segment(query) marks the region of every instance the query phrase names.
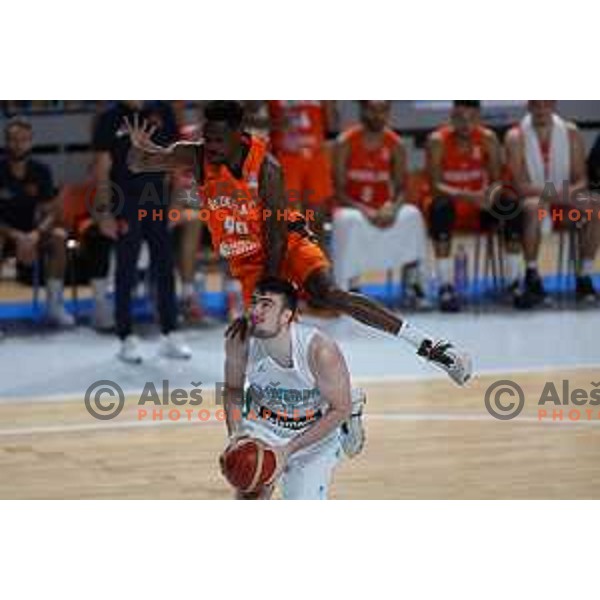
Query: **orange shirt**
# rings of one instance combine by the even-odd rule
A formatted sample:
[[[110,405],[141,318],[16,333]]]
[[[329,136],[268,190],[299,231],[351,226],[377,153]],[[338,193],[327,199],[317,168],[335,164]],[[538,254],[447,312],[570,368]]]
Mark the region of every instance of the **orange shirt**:
[[[353,199],[369,207],[378,209],[391,199],[392,193],[392,164],[393,150],[400,142],[399,136],[389,129],[384,129],[381,146],[374,148],[366,148],[364,141],[364,131],[361,125],[353,127],[341,135],[342,141],[349,144],[349,154],[346,164],[346,193]]]
[[[243,166],[241,179],[237,179],[225,165],[215,165],[204,160],[204,182],[199,187],[199,194],[204,208],[208,209],[207,223],[215,251],[231,262],[232,270],[236,263],[251,256],[259,258],[264,255],[262,202],[258,195],[259,175],[262,164],[267,152],[265,142],[251,136],[246,136],[249,149]]]
[[[487,170],[488,158],[484,142],[484,127],[476,126],[471,133],[469,145],[465,146],[461,144],[457,138],[453,129],[449,124],[438,129],[440,134],[443,148],[442,161],[442,179],[444,183],[453,187],[470,191],[481,191],[488,185],[488,174]]]
[[[204,209],[208,209],[207,225],[209,229],[214,250],[221,256],[228,260],[232,274],[236,274],[240,268],[250,262],[259,263],[266,260],[264,224],[270,213],[258,194],[260,173],[263,162],[267,154],[267,142],[254,136],[246,135],[245,142],[250,146],[243,165],[241,178],[237,179],[225,165],[213,165],[204,159],[203,172],[204,183],[199,186],[199,195]],[[291,222],[302,219],[302,214],[290,209],[284,209],[276,217]]]
[[[274,126],[271,136],[272,147],[275,153],[311,153],[320,149],[325,139],[326,120],[324,107],[322,101],[290,100],[268,101],[269,116]]]

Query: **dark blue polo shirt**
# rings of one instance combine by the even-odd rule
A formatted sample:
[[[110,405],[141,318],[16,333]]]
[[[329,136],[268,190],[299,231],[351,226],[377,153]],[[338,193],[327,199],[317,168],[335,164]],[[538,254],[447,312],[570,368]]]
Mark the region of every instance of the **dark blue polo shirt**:
[[[25,174],[22,179],[18,179],[11,173],[8,161],[5,159],[0,161],[0,222],[16,229],[26,232],[33,230],[36,224],[36,209],[40,203],[53,199],[57,193],[50,170],[45,164],[31,159],[27,161]]]
[[[128,169],[127,158],[130,148],[130,140],[124,121],[127,116],[131,124],[137,111],[140,122],[144,120],[158,126],[151,140],[160,146],[168,146],[177,140],[177,128],[174,112],[167,103],[156,101],[145,101],[143,108],[139,111],[134,110],[122,102],[117,103],[98,117],[93,138],[93,147],[95,151],[105,151],[110,153],[112,160],[111,183],[123,190],[125,201],[130,209],[140,205],[152,209],[152,198],[158,198],[162,206],[168,206],[169,196],[164,173],[133,173]],[[156,193],[148,192],[148,185],[153,186]],[[140,199],[149,199],[147,204],[139,204]],[[112,201],[115,202],[115,194]]]

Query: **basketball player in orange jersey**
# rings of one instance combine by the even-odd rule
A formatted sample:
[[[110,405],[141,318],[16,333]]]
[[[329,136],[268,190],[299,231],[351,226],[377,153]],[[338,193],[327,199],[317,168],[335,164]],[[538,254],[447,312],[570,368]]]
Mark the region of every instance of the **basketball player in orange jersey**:
[[[594,302],[598,299],[591,278],[595,256],[600,242],[600,220],[598,216],[598,202],[594,202],[587,189],[587,183],[584,142],[576,124],[563,119],[556,113],[556,100],[535,100],[528,103],[528,113],[518,125],[509,130],[506,137],[506,153],[509,171],[519,195],[523,198],[523,250],[526,267],[520,307],[528,308],[542,301],[546,294],[538,271],[537,262],[541,238],[542,222],[539,210],[545,208],[550,215],[549,203],[562,206],[565,220],[569,218],[569,209],[579,209],[581,217],[579,224],[582,228],[580,253],[582,259],[576,282],[576,297],[578,301]],[[590,212],[591,218],[586,218],[585,210]]]
[[[495,182],[500,182],[501,168],[500,146],[495,133],[480,123],[480,101],[454,101],[449,123],[435,130],[429,137],[427,145],[427,168],[433,195],[430,217],[430,223],[440,285],[439,298],[441,311],[454,312],[460,310],[460,302],[453,284],[451,250],[452,234],[457,217],[461,217],[471,227],[478,229],[489,229],[493,224],[494,217],[486,209],[490,208],[490,200],[485,191]],[[508,240],[507,250],[511,255],[509,279],[517,278],[519,233],[516,221],[507,221],[505,229]]]
[[[166,148],[155,145],[151,140],[152,129],[144,125],[126,123],[133,142],[128,164],[133,171],[170,170],[185,166],[194,168],[199,186],[199,195],[208,214],[208,225],[215,251],[228,260],[231,274],[241,282],[245,303],[249,305],[257,282],[265,276],[276,276],[288,279],[304,290],[315,304],[344,313],[363,323],[393,335],[413,346],[418,354],[444,370],[459,385],[466,383],[471,374],[471,358],[457,350],[453,344],[444,340],[436,341],[379,304],[364,296],[339,289],[333,282],[328,261],[320,248],[306,234],[301,214],[294,213],[286,219],[280,218],[287,208],[282,171],[275,159],[266,150],[265,144],[240,129],[243,115],[240,103],[233,101],[213,101],[206,106],[203,143],[180,142]],[[243,316],[231,325],[227,335],[235,336],[247,322]]]
[[[315,218],[311,227],[322,243],[323,224],[329,213],[329,200],[333,193],[333,186],[330,160],[325,146],[327,135],[338,130],[338,117],[335,101],[276,100],[267,102],[270,125],[272,149],[283,170],[287,190],[294,192],[299,208],[315,210]]]

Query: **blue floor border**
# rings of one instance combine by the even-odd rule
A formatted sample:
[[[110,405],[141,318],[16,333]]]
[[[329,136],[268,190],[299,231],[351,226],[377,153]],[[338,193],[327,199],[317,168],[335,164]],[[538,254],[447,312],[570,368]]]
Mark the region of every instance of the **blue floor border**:
[[[0,302],[0,321],[41,321],[44,317],[44,302],[40,302],[37,308],[32,300],[16,302]],[[397,305],[403,294],[402,286],[398,283],[391,284],[381,283],[360,286],[362,292],[388,305]],[[208,315],[221,319],[225,317],[227,308],[225,292],[206,292],[201,295],[202,306]],[[465,296],[468,301],[491,301],[498,295],[494,293],[491,277],[480,281],[471,283],[468,287]],[[555,295],[562,294],[573,294],[575,287],[575,281],[573,276],[560,278],[555,275],[544,277],[544,285],[548,293]],[[138,298],[133,300],[132,307],[133,316],[139,321],[152,320],[153,314],[151,303],[147,298]],[[84,318],[89,316],[93,308],[93,299],[87,298],[76,302],[71,299],[65,300],[65,305],[68,311]],[[593,275],[594,286],[600,290],[600,273]],[[431,300],[435,300],[433,287],[428,294]],[[65,290],[66,296],[69,297],[69,290]]]

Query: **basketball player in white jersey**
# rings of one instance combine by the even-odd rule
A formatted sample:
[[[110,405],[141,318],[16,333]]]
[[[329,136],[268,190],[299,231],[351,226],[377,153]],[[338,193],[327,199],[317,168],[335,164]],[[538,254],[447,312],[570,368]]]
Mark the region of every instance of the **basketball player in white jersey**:
[[[279,484],[283,499],[326,499],[333,470],[345,452],[351,456],[362,450],[364,438],[360,417],[364,396],[360,390],[351,391],[350,376],[343,355],[335,342],[315,328],[296,322],[297,294],[292,284],[278,278],[266,278],[257,285],[250,310],[249,331],[229,333],[226,343],[225,377],[226,381],[225,406],[229,436],[247,435],[259,438],[276,449],[278,464],[275,485]],[[269,498],[274,490],[272,486],[253,496],[238,494],[239,499]]]

